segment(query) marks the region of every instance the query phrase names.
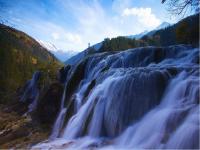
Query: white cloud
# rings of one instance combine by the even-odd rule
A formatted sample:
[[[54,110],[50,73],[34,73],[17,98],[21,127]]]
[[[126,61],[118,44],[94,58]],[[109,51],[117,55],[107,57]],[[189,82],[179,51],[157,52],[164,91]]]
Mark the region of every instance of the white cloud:
[[[19,24],[23,26],[23,30],[30,34],[32,36],[43,41],[54,44],[58,49],[66,50],[72,50],[81,51],[88,47],[88,43],[95,44],[103,40],[107,37],[111,38],[113,37],[127,35],[132,35],[140,33],[146,30],[150,30],[159,25],[160,21],[155,15],[150,8],[131,8],[131,0],[115,0],[112,4],[109,9],[102,6],[101,1],[99,0],[93,0],[86,3],[84,0],[78,0],[74,1],[68,0],[65,1],[61,0],[57,0],[60,9],[62,8],[63,12],[62,17],[63,20],[55,21],[56,16],[48,17],[54,19],[49,19],[45,20],[40,18],[28,18]]]
[[[89,3],[86,3],[82,0],[75,1],[70,1],[67,3],[60,1],[62,5],[65,9],[75,20],[76,26],[71,33],[77,33],[72,35],[67,33],[66,38],[70,41],[76,42],[75,48],[81,45],[82,47],[81,51],[86,48],[88,43],[94,44],[101,41],[105,38],[108,37],[112,38],[113,37],[125,35],[131,35],[143,32],[145,30],[150,30],[156,28],[160,24],[160,20],[155,16],[150,8],[130,8],[131,4],[131,0],[117,0],[113,1],[112,7],[112,14],[102,6],[99,0],[94,0]]]
[[[116,11],[114,12],[120,13],[126,8],[131,6],[131,4],[132,0],[114,0],[112,6],[112,10]]]
[[[155,15],[154,13],[153,15],[151,8],[127,8],[123,11],[122,16],[128,17],[130,16],[137,17],[138,21],[144,26],[149,27],[157,27],[161,22]]]
[[[56,51],[61,49],[65,51],[73,50],[80,51],[84,49],[82,48],[86,48],[87,44],[88,43],[83,43],[82,38],[78,33],[74,31],[70,31],[70,30],[57,24],[51,22],[39,20],[37,20],[37,22],[32,21],[34,20],[26,20],[26,21],[21,24],[21,25],[26,24],[30,24],[32,30],[31,30],[24,28],[25,30],[28,34],[34,33],[36,34],[32,35],[35,38],[43,45],[48,48],[51,49],[53,49],[49,47],[53,45],[57,48],[52,50]],[[50,44],[52,45],[49,45]]]
[[[67,40],[67,41],[72,42],[77,44],[81,44],[82,42],[82,40],[79,34],[67,33],[66,32],[65,37]]]
[[[54,32],[50,35],[52,36],[54,40],[58,40],[60,37],[59,33],[56,33]]]
[[[70,3],[63,3],[63,6],[65,6],[65,9],[69,11],[74,18],[76,19],[76,23],[78,27],[74,30],[78,33],[73,35],[69,34],[65,34],[67,39],[72,41],[76,41],[76,43],[75,47],[80,44],[83,46],[81,50],[87,48],[88,43],[94,44],[103,40],[104,38],[109,37],[114,37],[119,35],[123,35],[122,29],[118,27],[118,25],[119,19],[118,21],[114,21],[112,17],[107,13],[97,0],[96,0],[91,3],[85,3],[82,1],[70,1]]]

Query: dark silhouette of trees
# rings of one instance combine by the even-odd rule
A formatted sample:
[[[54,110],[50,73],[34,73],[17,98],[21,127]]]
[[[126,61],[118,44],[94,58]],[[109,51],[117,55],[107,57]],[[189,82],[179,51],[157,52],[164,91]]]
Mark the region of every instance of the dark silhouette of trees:
[[[126,50],[131,48],[140,47],[147,46],[148,44],[143,40],[129,39],[131,38],[123,37],[119,36],[119,37],[109,39],[109,38],[104,39],[102,46],[100,49],[100,51],[117,51]]]
[[[183,14],[184,17],[185,14],[188,10],[189,8],[191,12],[192,11],[199,12],[199,8],[200,0],[162,0],[162,3],[167,3],[168,7],[168,9],[172,14],[177,15]]]
[[[182,43],[189,44],[198,45],[199,41],[199,14],[198,14],[194,16],[191,16],[189,19],[182,21],[178,24],[177,25],[175,33],[176,31],[176,39],[177,43]]]

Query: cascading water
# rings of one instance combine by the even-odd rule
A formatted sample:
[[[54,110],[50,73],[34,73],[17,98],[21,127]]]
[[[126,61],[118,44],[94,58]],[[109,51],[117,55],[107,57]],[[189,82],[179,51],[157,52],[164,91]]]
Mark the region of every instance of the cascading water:
[[[107,149],[124,148],[189,148],[199,148],[199,55],[199,49],[188,46],[180,45],[163,48],[154,47],[131,49],[126,51],[115,53],[107,53],[97,54],[84,60],[70,70],[71,71],[63,96],[63,106],[74,107],[71,111],[62,108],[60,113],[62,117],[59,115],[55,124],[57,130],[54,136],[59,138],[36,145],[32,148],[74,148],[78,149],[87,148],[103,148]],[[68,120],[64,116],[70,113],[72,114]],[[78,84],[73,88],[72,83]],[[58,119],[63,125],[57,123]],[[78,71],[81,67],[83,72]]]
[[[58,137],[60,130],[62,127],[64,119],[65,114],[66,114],[67,109],[68,108],[64,107],[65,93],[64,91],[63,94],[61,102],[60,111],[56,120],[55,124],[54,124],[52,133],[50,137],[51,140],[56,139],[54,138]],[[65,91],[67,89],[65,88],[64,88]],[[66,85],[64,86],[66,87]]]
[[[24,88],[25,88],[25,90],[20,100],[21,102],[25,102],[29,103],[29,108],[28,112],[32,112],[37,106],[38,99],[39,97],[39,93],[38,84],[37,84],[39,79],[41,75],[41,72],[37,71],[33,74],[33,75],[32,79],[27,82]]]
[[[66,94],[66,90],[68,78],[67,77],[69,69],[70,68],[66,67],[63,69],[67,71],[64,72],[67,72],[66,74],[66,76],[64,80],[64,91],[62,97],[60,108],[60,111],[56,120],[54,124],[52,132],[49,139],[52,140],[58,137],[60,132],[60,130],[62,127],[64,122],[64,118],[67,111],[67,109],[64,104],[65,102]]]
[[[125,145],[129,148],[182,148],[180,149],[187,148],[199,148],[198,142],[199,136],[199,120],[198,116],[199,112],[199,107],[198,102],[199,100],[198,91],[199,93],[198,76],[193,75],[196,73],[190,75],[190,74],[185,72],[181,72],[178,76],[171,81],[166,92],[166,94],[163,99],[161,104],[148,113],[137,123],[130,127],[116,140],[116,144],[123,146]],[[183,130],[185,128],[186,132]]]

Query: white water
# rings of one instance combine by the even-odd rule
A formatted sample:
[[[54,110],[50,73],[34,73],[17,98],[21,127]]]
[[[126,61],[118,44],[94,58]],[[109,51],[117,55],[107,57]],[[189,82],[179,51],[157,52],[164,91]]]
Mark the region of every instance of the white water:
[[[123,147],[125,144],[129,148],[194,148],[192,143],[195,139],[199,139],[199,116],[198,118],[199,110],[199,105],[195,104],[198,100],[196,96],[199,92],[199,88],[198,84],[192,84],[192,87],[190,87],[190,83],[194,81],[198,83],[198,77],[192,76],[188,76],[186,72],[182,72],[173,80],[171,82],[161,104],[157,107],[151,111],[140,121],[127,129],[116,141],[116,144]],[[184,128],[188,130],[185,133]],[[185,89],[190,88],[189,91]]]
[[[64,122],[64,118],[67,111],[67,107],[66,109],[65,104],[66,93],[67,85],[68,77],[66,77],[64,85],[64,89],[61,101],[60,110],[60,111],[54,124],[52,132],[49,139],[52,140],[53,140],[59,136],[61,128],[62,128]]]
[[[84,129],[84,125],[86,124],[87,119],[93,108],[97,100],[97,96],[101,95],[102,98],[104,98],[104,95],[102,95],[104,91],[108,91],[109,87],[109,85],[113,85],[111,84],[116,81],[116,80],[117,79],[109,77],[111,78],[107,78],[102,84],[98,85],[92,93],[87,101],[79,110],[70,120],[66,127],[65,132],[64,130],[64,135],[63,137],[67,139],[72,139],[81,135]],[[101,125],[101,118],[99,118],[103,116],[101,116],[97,119],[99,120],[95,122],[94,126],[91,126],[91,131],[93,127],[94,128],[95,128]],[[100,127],[96,130],[94,131],[96,132],[91,134],[96,134],[100,131],[97,131],[101,128]],[[97,101],[100,102],[101,100]],[[108,89],[105,89],[106,88]],[[97,124],[98,123],[100,124]]]
[[[87,64],[84,78],[73,95],[75,103],[75,109],[74,114],[65,126],[59,124],[63,123],[66,109],[62,108],[60,113],[55,123],[53,133],[54,140],[41,143],[32,148],[55,148],[74,149],[93,148],[114,149],[118,148],[125,149],[129,148],[134,149],[154,148],[158,149],[163,148],[175,148],[186,149],[199,148],[199,67],[194,60],[199,57],[198,49],[190,49],[181,46],[179,47],[171,47],[163,51],[165,57],[159,62],[155,63],[156,57],[154,59],[154,52],[153,48],[146,51],[145,49],[133,50],[111,55],[105,56],[98,55],[89,59]],[[93,79],[97,81],[87,97],[84,97],[84,93]],[[106,67],[108,67],[107,71],[101,71]],[[65,99],[66,94],[63,94],[63,102]],[[62,128],[63,132],[59,134]]]
[[[38,71],[36,71],[33,75],[31,80],[28,81],[25,86],[25,90],[20,100],[20,101],[24,102],[28,101],[28,103],[30,103],[28,107],[29,109],[27,113],[31,112],[36,109],[38,101],[39,96],[39,92],[38,85],[37,83],[40,77],[40,74],[42,74]]]

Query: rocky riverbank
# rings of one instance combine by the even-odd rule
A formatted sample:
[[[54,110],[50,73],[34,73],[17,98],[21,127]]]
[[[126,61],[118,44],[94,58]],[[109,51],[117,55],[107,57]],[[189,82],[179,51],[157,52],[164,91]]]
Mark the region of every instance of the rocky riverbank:
[[[41,87],[41,82],[31,79],[21,88],[13,95],[13,99],[11,103],[4,104],[0,104],[0,149],[21,148],[25,149],[30,147],[39,142],[48,139],[52,129],[53,124],[58,114],[57,114],[59,110],[61,97],[63,92],[63,87],[62,83],[57,80],[52,81],[44,84],[43,81]],[[36,90],[38,93],[38,97],[32,96]],[[46,78],[45,76],[41,76],[42,78]],[[31,106],[35,105],[35,108]],[[23,97],[23,101],[21,100]]]
[[[25,115],[21,116],[21,115],[14,111],[9,111],[11,110],[7,107],[9,106],[1,105],[0,108],[0,147],[1,149],[16,148],[27,148],[33,145],[34,144],[39,142],[47,138],[49,134],[49,131],[35,124],[29,115]]]

